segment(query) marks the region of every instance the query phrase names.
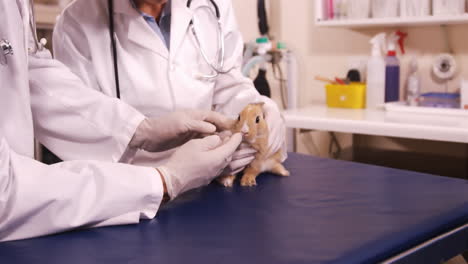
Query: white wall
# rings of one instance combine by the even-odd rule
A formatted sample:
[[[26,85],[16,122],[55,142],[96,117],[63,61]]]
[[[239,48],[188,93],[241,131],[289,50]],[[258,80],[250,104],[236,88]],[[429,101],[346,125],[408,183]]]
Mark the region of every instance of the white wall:
[[[252,0],[232,0],[233,5],[236,13],[236,16],[240,30],[242,33],[245,41],[250,41],[254,40],[258,35],[258,29],[256,21],[257,21],[256,1]]]

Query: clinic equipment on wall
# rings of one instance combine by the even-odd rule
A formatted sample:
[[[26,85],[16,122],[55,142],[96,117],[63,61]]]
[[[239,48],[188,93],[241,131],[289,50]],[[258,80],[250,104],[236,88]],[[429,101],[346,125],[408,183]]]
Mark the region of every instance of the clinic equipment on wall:
[[[218,47],[216,53],[216,63],[213,63],[208,59],[207,52],[202,46],[198,35],[194,25],[194,21],[193,16],[190,21],[189,28],[193,35],[194,36],[196,48],[198,49],[204,60],[211,69],[211,73],[207,74],[200,74],[196,76],[201,79],[211,79],[217,77],[218,75],[230,72],[234,67],[226,69],[224,68],[225,56],[225,47],[223,29],[222,30],[220,10],[218,6],[214,0],[209,0],[213,8],[210,8],[206,6],[198,7],[208,9],[211,14],[215,17],[216,21]],[[114,17],[113,0],[108,0],[109,29],[111,44],[111,50],[113,61],[114,74],[116,90],[116,96],[120,99],[120,88],[118,64],[118,57],[116,45],[115,34]],[[187,0],[186,8],[190,9],[192,0]]]
[[[260,34],[263,36],[269,36],[269,32],[270,28],[268,23],[268,19],[266,9],[266,5],[265,0],[258,0],[257,3],[257,7],[258,23]]]
[[[254,80],[254,85],[260,94],[268,97],[271,98],[271,91],[270,86],[267,80],[266,74],[267,74],[266,60],[262,60],[260,64],[259,65],[259,69],[257,77]],[[257,49],[257,53],[259,57],[263,57],[267,52],[271,50],[272,47],[270,41],[265,37],[261,38],[257,38],[256,42],[258,46]]]
[[[260,36],[255,42],[250,42],[245,44],[242,66],[242,72],[244,76],[249,77],[251,72],[254,68],[259,68],[257,75],[254,79],[254,84],[260,94],[271,97],[271,92],[267,77],[267,73],[268,65],[271,64],[274,78],[279,81],[282,104],[285,109],[295,109],[297,106],[297,61],[293,51],[286,49],[284,42],[276,42],[276,45],[273,45],[271,40],[275,39],[270,33],[270,28],[268,24],[268,20],[265,0],[257,0],[257,6],[258,24]],[[287,68],[285,76],[282,66],[283,62]]]
[[[258,46],[257,48],[257,52],[259,56],[263,56],[273,48],[269,39],[272,39],[269,30],[268,20],[265,2],[264,0],[258,0],[257,3],[258,25],[260,34],[264,37],[257,38],[256,42]],[[257,76],[254,80],[254,85],[260,94],[271,98],[271,91],[270,86],[267,79],[267,66],[265,62],[259,64],[259,68]]]
[[[279,81],[282,102],[284,109],[293,109],[297,107],[297,92],[296,88],[297,62],[293,52],[286,49],[285,44],[280,42],[277,43],[276,48],[272,49],[272,45],[269,41],[267,46],[264,37],[256,43],[247,43],[244,53],[244,60],[242,70],[243,76],[250,77],[251,72],[254,68],[259,67],[259,72],[256,78],[256,87],[262,95],[269,96],[271,95],[268,84],[268,89],[265,89],[267,80],[264,76],[266,77],[266,73],[267,65],[270,64],[273,70],[274,78]],[[281,65],[284,61],[286,65],[287,70],[286,77]],[[263,86],[257,86],[260,82]]]

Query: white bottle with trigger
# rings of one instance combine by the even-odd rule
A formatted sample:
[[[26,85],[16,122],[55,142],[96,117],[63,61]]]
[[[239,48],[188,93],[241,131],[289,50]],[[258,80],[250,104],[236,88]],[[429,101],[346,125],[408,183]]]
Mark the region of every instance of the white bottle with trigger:
[[[375,109],[382,106],[385,102],[385,78],[386,64],[385,60],[383,56],[383,49],[385,46],[386,41],[386,37],[385,33],[380,33],[373,37],[370,42],[372,46],[372,55],[368,61],[367,70],[367,74],[366,107],[369,109]]]

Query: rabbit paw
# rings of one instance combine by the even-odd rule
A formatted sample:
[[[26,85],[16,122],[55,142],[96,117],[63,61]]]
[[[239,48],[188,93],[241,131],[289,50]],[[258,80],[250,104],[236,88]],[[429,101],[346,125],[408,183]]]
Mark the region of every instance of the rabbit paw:
[[[283,168],[284,169],[280,171],[279,174],[279,175],[287,177],[288,176],[290,176],[290,172],[287,170]]]
[[[290,176],[290,172],[284,168],[285,167],[281,164],[277,164],[272,170],[272,172],[278,175],[283,176]]]
[[[220,177],[217,179],[220,184],[228,188],[233,187],[234,181],[236,176],[234,175],[226,175],[228,176],[224,176]]]
[[[241,186],[254,186],[258,185],[256,183],[256,179],[255,179],[256,177],[248,175],[244,175],[246,176],[242,177],[241,182]]]

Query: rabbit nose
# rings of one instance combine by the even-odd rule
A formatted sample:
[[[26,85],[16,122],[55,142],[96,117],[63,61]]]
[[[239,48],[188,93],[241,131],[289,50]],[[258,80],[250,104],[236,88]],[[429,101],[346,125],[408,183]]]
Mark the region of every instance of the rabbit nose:
[[[249,131],[249,129],[246,123],[244,123],[242,127],[241,131],[243,134],[247,134]]]

